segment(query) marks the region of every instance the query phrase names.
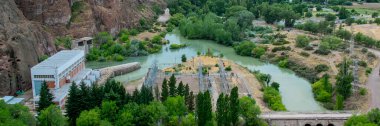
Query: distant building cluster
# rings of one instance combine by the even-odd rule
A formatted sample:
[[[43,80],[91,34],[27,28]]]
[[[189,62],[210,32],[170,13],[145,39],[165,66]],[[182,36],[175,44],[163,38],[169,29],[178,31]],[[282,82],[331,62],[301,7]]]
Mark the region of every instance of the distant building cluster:
[[[100,76],[100,72],[85,68],[85,50],[63,50],[50,57],[44,61],[38,64],[31,68],[31,73],[33,96],[33,101],[36,108],[37,103],[38,104],[41,87],[44,82],[46,82],[48,87],[50,91],[54,96],[53,102],[62,108],[64,108],[65,101],[68,94],[69,88],[74,81],[77,84],[82,83],[82,82],[89,86],[97,81]]]

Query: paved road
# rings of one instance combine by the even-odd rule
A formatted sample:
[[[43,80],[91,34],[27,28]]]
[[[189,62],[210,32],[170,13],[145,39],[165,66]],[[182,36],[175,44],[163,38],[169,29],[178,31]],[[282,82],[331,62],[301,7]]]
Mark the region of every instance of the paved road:
[[[371,103],[370,108],[380,108],[380,74],[379,76],[380,61],[373,70],[368,79],[366,84],[367,88],[371,93]],[[369,49],[369,51],[373,53],[379,58],[380,56],[380,51],[372,49]]]

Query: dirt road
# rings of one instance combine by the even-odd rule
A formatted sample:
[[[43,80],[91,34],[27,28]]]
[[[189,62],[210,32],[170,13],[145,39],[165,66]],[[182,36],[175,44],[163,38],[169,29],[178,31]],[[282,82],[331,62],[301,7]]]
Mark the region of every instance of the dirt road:
[[[380,77],[379,73],[380,63],[378,63],[374,69],[373,68],[372,72],[369,77],[366,84],[367,88],[371,93],[371,102],[370,108],[380,108]],[[373,53],[378,57],[380,57],[380,51],[372,49],[368,49],[369,51]]]

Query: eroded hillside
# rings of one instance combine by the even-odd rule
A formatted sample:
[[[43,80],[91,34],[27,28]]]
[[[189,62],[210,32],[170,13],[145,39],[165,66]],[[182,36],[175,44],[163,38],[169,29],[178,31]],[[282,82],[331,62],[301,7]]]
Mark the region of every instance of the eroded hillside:
[[[135,27],[140,25],[140,20],[153,20],[155,15],[152,6],[156,6],[163,8],[166,6],[163,0],[76,0],[0,0],[0,13],[2,17],[0,21],[0,95],[5,95],[14,94],[18,89],[26,90],[31,88],[30,75],[30,68],[38,63],[38,59],[43,55],[48,55],[53,54],[57,51],[54,43],[54,39],[59,36],[71,36],[74,38],[78,38],[87,36],[91,36],[100,31],[107,31],[115,35],[121,28],[128,28]]]

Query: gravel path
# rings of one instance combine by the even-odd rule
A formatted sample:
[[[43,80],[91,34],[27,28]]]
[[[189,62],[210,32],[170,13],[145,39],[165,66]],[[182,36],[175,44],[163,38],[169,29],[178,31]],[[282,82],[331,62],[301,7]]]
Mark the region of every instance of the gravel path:
[[[371,102],[370,108],[380,108],[380,77],[379,73],[380,63],[378,63],[374,69],[373,68],[372,72],[369,77],[366,84],[367,88],[371,93]],[[378,57],[380,57],[380,51],[371,49],[368,49],[369,51],[373,53]]]

